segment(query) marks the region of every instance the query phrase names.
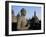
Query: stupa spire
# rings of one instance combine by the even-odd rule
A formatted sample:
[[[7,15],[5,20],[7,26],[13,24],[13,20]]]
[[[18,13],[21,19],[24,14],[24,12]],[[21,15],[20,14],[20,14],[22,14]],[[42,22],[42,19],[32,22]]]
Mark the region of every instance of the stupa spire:
[[[34,11],[34,16],[36,16],[36,11]]]

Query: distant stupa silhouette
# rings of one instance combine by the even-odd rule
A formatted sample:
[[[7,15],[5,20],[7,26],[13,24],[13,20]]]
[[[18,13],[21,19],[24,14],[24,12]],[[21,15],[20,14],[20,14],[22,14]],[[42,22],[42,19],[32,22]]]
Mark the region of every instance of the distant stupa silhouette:
[[[36,17],[36,11],[34,11],[34,17]]]
[[[39,20],[37,16],[36,15],[36,11],[34,11],[34,17],[32,17],[32,21],[35,23],[39,23]]]
[[[21,15],[18,13],[17,16],[18,17]]]
[[[14,17],[14,12],[12,8],[12,14]]]

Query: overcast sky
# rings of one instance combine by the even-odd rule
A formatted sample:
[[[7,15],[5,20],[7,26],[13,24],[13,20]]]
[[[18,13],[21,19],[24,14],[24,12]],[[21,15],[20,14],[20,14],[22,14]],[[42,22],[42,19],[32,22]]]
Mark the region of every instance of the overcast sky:
[[[14,14],[16,17],[18,13],[18,11],[19,13],[22,8],[26,8],[24,9],[28,12],[26,12],[26,17],[27,19],[32,18],[33,15],[34,17],[34,11],[36,11],[36,15],[40,20],[41,18],[41,7],[31,6],[17,6],[13,5],[12,8],[14,12]]]

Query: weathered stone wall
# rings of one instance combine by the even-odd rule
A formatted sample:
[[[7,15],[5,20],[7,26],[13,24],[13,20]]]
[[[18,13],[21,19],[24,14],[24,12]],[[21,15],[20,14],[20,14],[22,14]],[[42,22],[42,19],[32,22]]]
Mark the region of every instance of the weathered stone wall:
[[[16,16],[12,16],[12,22],[17,22],[17,17]]]

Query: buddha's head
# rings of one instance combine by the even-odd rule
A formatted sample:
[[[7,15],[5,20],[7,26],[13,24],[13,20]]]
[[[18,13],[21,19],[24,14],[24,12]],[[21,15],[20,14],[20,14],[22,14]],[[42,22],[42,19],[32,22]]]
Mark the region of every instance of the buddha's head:
[[[26,11],[23,7],[21,10],[21,16],[25,16],[26,15]]]

